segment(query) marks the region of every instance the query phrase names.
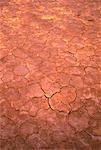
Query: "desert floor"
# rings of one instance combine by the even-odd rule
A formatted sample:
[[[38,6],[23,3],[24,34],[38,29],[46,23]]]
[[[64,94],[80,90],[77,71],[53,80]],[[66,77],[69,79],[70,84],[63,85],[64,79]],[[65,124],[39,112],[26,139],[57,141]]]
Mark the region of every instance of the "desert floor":
[[[101,0],[0,0],[0,150],[101,150]]]

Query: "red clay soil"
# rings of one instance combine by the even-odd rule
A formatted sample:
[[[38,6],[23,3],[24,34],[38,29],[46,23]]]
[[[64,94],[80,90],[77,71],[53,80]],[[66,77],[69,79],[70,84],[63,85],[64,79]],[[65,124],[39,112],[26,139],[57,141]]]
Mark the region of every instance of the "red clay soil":
[[[0,0],[0,150],[101,150],[101,0]]]

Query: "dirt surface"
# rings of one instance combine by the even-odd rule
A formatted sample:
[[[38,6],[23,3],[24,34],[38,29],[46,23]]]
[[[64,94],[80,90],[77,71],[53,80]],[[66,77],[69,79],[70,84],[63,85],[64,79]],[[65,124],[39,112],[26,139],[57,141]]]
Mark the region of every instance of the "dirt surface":
[[[0,150],[101,150],[101,0],[0,0]]]

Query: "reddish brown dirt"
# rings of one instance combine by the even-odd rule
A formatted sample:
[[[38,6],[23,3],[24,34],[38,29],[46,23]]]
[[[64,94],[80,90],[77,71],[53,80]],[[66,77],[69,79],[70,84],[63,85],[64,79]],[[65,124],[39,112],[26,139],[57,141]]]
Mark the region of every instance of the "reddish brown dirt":
[[[0,150],[101,150],[101,0],[0,0]]]

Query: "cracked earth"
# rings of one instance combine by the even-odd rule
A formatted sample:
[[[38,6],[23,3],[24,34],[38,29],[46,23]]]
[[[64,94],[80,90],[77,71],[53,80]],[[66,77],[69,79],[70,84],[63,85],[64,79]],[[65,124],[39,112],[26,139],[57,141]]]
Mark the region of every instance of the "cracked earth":
[[[101,0],[0,0],[0,150],[101,150]]]

